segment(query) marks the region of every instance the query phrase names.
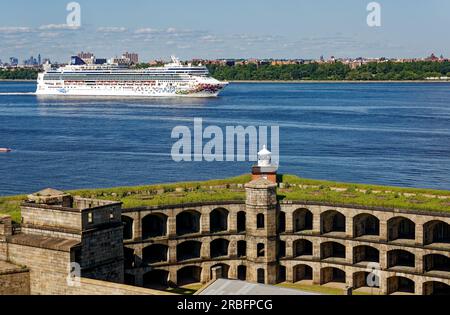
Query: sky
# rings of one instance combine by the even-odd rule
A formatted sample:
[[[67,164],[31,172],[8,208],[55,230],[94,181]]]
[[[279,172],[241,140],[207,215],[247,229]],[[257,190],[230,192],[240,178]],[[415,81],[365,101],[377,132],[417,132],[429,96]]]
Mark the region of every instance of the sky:
[[[141,60],[168,59],[170,55],[177,55],[180,59],[205,58],[318,58],[322,55],[326,57],[424,57],[433,53],[450,57],[450,42],[448,35],[450,20],[450,0],[378,0],[381,10],[381,26],[369,28],[367,21],[369,0],[144,0],[78,0],[80,7],[80,27],[67,26],[67,17],[70,12],[66,10],[69,0],[0,0],[0,60],[7,61],[11,55],[23,59],[40,54],[45,58],[61,62],[68,61],[70,56],[81,51],[91,51],[98,57],[110,57],[119,56],[126,51],[138,52]]]

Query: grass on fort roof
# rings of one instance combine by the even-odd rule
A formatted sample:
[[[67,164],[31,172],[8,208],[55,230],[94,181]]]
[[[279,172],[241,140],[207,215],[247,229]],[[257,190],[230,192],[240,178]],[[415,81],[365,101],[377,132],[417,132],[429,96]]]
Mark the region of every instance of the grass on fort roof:
[[[281,177],[284,187],[278,189],[279,199],[284,200],[320,202],[339,205],[355,205],[371,207],[378,207],[414,210],[450,212],[450,191],[358,184],[345,183],[301,178],[293,175],[282,175]],[[251,175],[247,174],[237,177],[199,182],[186,182],[130,187],[123,187],[75,190],[68,192],[76,195],[111,200],[123,201],[125,208],[129,208],[145,206],[170,205],[195,202],[237,200],[241,201],[245,199],[245,189],[241,186],[251,180]],[[12,197],[0,197],[0,214],[10,214],[17,223],[20,219],[19,204],[26,196],[14,196]]]

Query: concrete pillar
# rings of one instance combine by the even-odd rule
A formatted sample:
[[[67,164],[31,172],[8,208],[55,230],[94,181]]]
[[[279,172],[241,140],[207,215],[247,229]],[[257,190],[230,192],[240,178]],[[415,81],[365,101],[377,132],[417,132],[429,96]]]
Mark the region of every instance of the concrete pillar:
[[[237,258],[237,240],[233,239],[231,239],[229,243],[228,252],[228,254],[230,258]]]
[[[290,239],[286,239],[285,243],[286,245],[286,256],[287,258],[291,258],[294,257],[294,241]]]
[[[346,241],[345,243],[346,255],[346,262],[350,264],[353,264],[353,247],[351,242],[350,241]]]
[[[168,219],[168,236],[171,237],[175,237],[176,235],[176,216],[169,216]]]
[[[286,225],[285,227],[286,233],[293,233],[294,229],[294,220],[293,213],[289,212],[286,212],[286,221],[285,219]]]
[[[210,211],[203,211],[201,212],[200,223],[200,233],[206,233],[206,234],[210,233]]]
[[[292,282],[294,282],[294,278],[293,269],[294,269],[291,264],[288,264],[286,267],[286,282],[294,283]]]
[[[142,222],[141,213],[139,210],[136,215],[133,218],[133,239],[142,239]]]
[[[385,242],[387,242],[388,238],[388,233],[387,220],[382,220],[380,217],[380,241]]]
[[[200,254],[201,252],[201,258],[204,259],[209,259],[210,257],[210,241],[203,241],[201,245],[201,249]]]
[[[231,233],[237,233],[237,212],[232,212],[230,211],[228,215],[228,231]]]
[[[168,257],[169,263],[176,263],[177,261],[177,245],[176,241],[174,241],[170,240],[168,243],[169,248],[168,251]]]
[[[320,260],[321,255],[321,251],[320,247],[321,241],[319,238],[315,238],[312,240],[313,246],[313,259],[316,260]]]
[[[422,273],[424,272],[423,259],[423,250],[414,250],[415,258],[415,271],[418,273]]]
[[[320,264],[316,263],[313,269],[313,284],[317,284],[317,285],[321,284],[321,271]]]
[[[174,266],[169,268],[169,285],[177,285],[178,281],[177,280],[177,274],[178,268]]]
[[[237,266],[238,268],[237,264],[233,263],[231,263],[229,269],[228,274],[228,278],[231,279],[235,279],[239,278],[237,276]]]
[[[386,270],[388,265],[387,256],[387,245],[381,245],[379,251],[379,259],[380,267],[382,270]]]
[[[344,213],[345,219],[346,231],[345,233],[346,237],[351,238],[353,238],[353,216],[345,215],[345,211]]]
[[[319,235],[321,232],[321,215],[320,211],[314,211],[313,214],[313,233],[317,235]]]
[[[424,229],[423,225],[420,221],[416,223],[415,230],[415,242],[417,246],[421,246],[423,245],[424,233]]]

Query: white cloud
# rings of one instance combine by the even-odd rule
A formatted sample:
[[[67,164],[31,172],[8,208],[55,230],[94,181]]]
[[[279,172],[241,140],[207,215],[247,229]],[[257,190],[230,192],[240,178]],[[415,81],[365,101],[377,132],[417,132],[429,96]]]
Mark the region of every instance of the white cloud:
[[[75,30],[80,29],[80,26],[73,26],[65,24],[49,24],[47,25],[43,25],[39,27],[39,30]]]
[[[134,31],[135,34],[150,34],[159,33],[160,31],[156,29],[150,28],[141,28]]]
[[[31,32],[31,28],[27,27],[0,27],[0,33],[26,33]]]
[[[99,32],[112,33],[119,33],[126,32],[128,28],[122,27],[108,26],[110,27],[101,27],[97,28],[98,33]]]

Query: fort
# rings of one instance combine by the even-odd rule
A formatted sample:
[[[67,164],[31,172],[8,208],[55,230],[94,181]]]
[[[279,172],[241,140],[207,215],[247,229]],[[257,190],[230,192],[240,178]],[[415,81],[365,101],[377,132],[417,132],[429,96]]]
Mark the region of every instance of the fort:
[[[0,294],[170,294],[164,289],[193,283],[207,283],[217,278],[238,279],[256,283],[275,284],[282,282],[342,288],[349,292],[365,292],[375,294],[450,294],[450,212],[423,208],[412,209],[352,203],[348,204],[325,200],[292,200],[281,195],[286,189],[267,155],[261,157],[253,170],[253,178],[242,187],[245,198],[241,200],[219,200],[123,207],[123,202],[81,197],[49,189],[28,196],[21,206],[21,223],[13,224],[10,216],[0,217]],[[69,285],[71,266],[74,262],[80,269],[79,285]],[[412,197],[415,204],[426,203],[424,194]],[[450,202],[448,194],[436,197],[443,205]],[[357,194],[350,189],[335,188],[342,194]]]

